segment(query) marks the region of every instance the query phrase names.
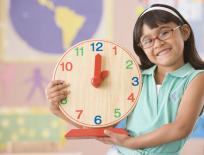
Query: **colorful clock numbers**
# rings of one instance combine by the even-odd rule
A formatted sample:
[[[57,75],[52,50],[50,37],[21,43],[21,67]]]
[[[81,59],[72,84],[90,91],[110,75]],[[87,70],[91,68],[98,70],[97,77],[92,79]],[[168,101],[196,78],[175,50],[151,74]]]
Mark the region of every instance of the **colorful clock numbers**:
[[[77,44],[66,51],[57,64],[54,71],[53,78],[63,80],[70,84],[69,88],[70,92],[66,99],[62,100],[60,104],[60,108],[65,115],[72,121],[78,125],[93,128],[98,128],[111,126],[117,123],[123,119],[132,111],[136,104],[140,93],[142,83],[141,82],[141,74],[135,58],[131,53],[117,44],[109,41],[101,40],[87,40]]]

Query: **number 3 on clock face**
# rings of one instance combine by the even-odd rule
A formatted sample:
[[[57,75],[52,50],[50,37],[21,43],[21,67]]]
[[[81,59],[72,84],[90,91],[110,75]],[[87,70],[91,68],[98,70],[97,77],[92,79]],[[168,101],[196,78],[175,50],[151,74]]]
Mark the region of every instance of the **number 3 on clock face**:
[[[67,50],[57,64],[54,71],[53,78],[63,80],[70,84],[69,90],[71,92],[66,99],[62,100],[60,104],[60,108],[65,115],[72,121],[82,126],[91,127],[105,127],[113,125],[117,123],[127,116],[132,111],[136,104],[141,90],[141,73],[134,57],[131,53],[118,45],[112,42],[101,40],[86,40],[88,41],[81,42]]]

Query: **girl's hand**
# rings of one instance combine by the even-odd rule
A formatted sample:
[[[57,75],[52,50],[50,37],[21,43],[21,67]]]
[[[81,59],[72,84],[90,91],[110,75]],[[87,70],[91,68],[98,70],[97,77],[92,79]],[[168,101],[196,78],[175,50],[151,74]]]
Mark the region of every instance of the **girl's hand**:
[[[62,113],[59,108],[59,104],[61,101],[61,100],[65,99],[70,92],[67,88],[69,87],[69,84],[66,84],[65,81],[59,80],[54,80],[50,82],[47,87],[45,92],[48,100],[50,103],[50,109],[52,113],[58,116],[62,116]]]
[[[131,148],[131,143],[129,142],[131,142],[133,138],[129,136],[128,135],[115,133],[109,130],[105,130],[104,133],[109,137],[98,138],[96,139],[106,144],[112,144],[119,145],[125,147]]]

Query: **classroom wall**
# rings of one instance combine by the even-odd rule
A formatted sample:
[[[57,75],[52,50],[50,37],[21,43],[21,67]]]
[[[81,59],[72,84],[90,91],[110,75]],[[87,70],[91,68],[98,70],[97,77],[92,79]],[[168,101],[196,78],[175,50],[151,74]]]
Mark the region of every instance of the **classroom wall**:
[[[55,152],[76,155],[80,154],[87,155],[94,154],[103,155],[110,146],[101,143],[93,139],[85,140],[68,140],[64,138],[64,134],[70,129],[74,127],[54,116],[49,110],[49,104],[46,100],[44,90],[48,83],[52,78],[54,68],[61,55],[71,46],[83,40],[94,38],[106,39],[117,43],[133,52],[132,43],[132,33],[135,22],[139,14],[152,3],[160,2],[169,4],[175,7],[184,15],[191,25],[195,34],[196,44],[200,55],[204,58],[204,1],[200,0],[166,0],[165,2],[161,0],[130,0],[126,1],[122,0],[68,0],[0,0],[0,152],[4,153],[8,152],[12,153],[19,152]],[[184,154],[204,154],[204,118],[201,117],[196,126],[195,131],[191,134],[190,139],[184,150]]]

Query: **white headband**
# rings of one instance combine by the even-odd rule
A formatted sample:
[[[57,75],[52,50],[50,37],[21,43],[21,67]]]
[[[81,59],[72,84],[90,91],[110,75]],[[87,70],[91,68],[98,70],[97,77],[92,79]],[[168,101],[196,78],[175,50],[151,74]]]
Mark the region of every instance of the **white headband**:
[[[148,12],[154,10],[162,10],[168,12],[172,14],[178,18],[181,19],[178,15],[179,14],[177,14],[172,10],[168,8],[164,7],[156,6],[158,7],[153,7],[149,8],[143,12],[140,16],[140,17],[147,13]]]

